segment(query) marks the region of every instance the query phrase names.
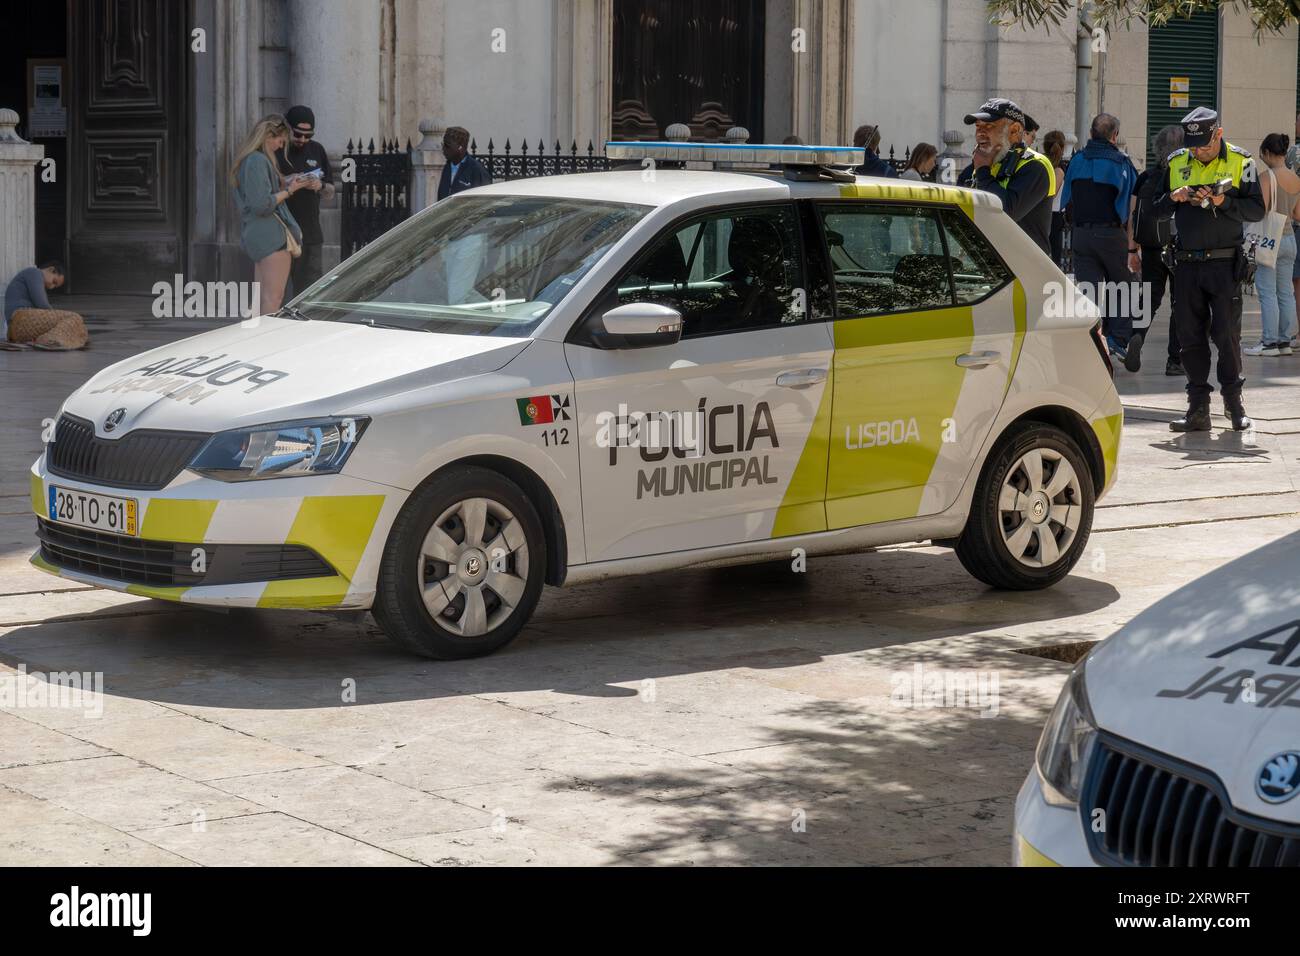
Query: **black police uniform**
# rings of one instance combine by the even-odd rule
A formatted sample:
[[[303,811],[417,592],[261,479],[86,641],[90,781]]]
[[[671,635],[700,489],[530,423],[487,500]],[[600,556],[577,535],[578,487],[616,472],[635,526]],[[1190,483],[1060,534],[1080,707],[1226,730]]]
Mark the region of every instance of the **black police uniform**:
[[[1052,196],[1055,192],[1055,175],[1047,159],[1022,143],[1016,143],[998,163],[977,168],[971,163],[959,175],[958,184],[992,193],[1000,198],[1004,210],[1047,255],[1051,255]],[[1025,126],[1025,113],[1010,99],[996,98],[987,102],[976,112],[965,116],[965,124],[970,125],[978,120],[1011,119]]]
[[[1227,414],[1238,431],[1250,426],[1241,397],[1243,383],[1240,343],[1243,283],[1248,269],[1242,247],[1244,222],[1260,221],[1265,215],[1264,201],[1250,154],[1223,140],[1217,157],[1206,165],[1197,161],[1190,148],[1208,143],[1220,123],[1217,112],[1199,107],[1183,119],[1185,148],[1170,155],[1167,187],[1157,196],[1154,207],[1157,212],[1172,212],[1177,229],[1173,289],[1174,320],[1181,349],[1182,363],[1188,378],[1189,414],[1170,424],[1174,431],[1210,430],[1209,405],[1210,339],[1218,352],[1217,375]],[[1204,208],[1197,202],[1175,202],[1170,194],[1183,185],[1208,185],[1217,177],[1233,178],[1235,184],[1225,189],[1223,204]]]

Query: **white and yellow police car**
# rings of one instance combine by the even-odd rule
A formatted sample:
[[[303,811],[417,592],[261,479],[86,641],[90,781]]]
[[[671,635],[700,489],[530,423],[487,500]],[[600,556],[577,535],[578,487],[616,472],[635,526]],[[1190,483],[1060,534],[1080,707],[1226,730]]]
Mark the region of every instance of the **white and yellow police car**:
[[[70,579],[200,605],[372,610],[389,636],[412,651],[445,659],[483,654],[505,645],[528,621],[543,585],[832,552],[929,539],[949,545],[973,575],[997,588],[1042,588],[1062,579],[1081,555],[1097,499],[1115,480],[1122,411],[1087,303],[1060,309],[1064,277],[987,194],[936,185],[853,176],[862,152],[845,148],[609,143],[611,157],[632,160],[632,169],[505,182],[455,195],[416,215],[334,269],[280,312],[191,337],[105,368],[67,399],[30,482],[40,541],[33,563]]]
[[[1044,730],[1035,761],[1017,799],[1014,856],[1020,865],[1300,867],[1300,751],[1290,710],[1300,706],[1300,591],[1294,576],[1300,561],[1300,533],[1293,533],[1229,563],[1157,602],[1095,648],[1073,671]]]

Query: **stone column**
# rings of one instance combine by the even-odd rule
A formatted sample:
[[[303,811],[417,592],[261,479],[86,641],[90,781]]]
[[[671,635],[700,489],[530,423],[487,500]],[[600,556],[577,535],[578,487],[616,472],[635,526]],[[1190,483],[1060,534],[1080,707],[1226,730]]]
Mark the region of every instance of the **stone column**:
[[[17,271],[34,264],[35,253],[34,190],[36,165],[44,156],[44,147],[23,141],[17,134],[15,129],[20,117],[13,109],[0,108],[0,206],[5,212],[0,218],[0,283],[6,285]]]
[[[342,151],[348,139],[367,141],[381,137],[379,117],[381,68],[380,5],[368,2],[338,2],[334,0],[295,0],[289,7],[293,55],[290,73],[291,101],[312,107],[320,140],[331,153]]]
[[[853,3],[849,0],[794,0],[794,27],[805,31],[806,51],[796,55],[793,73],[793,132],[810,145],[832,145],[849,143],[851,136],[851,119],[853,40]]]
[[[957,178],[971,158],[969,154],[963,148],[965,137],[964,132],[953,129],[944,131],[942,138],[945,146],[939,157],[938,182],[950,185],[956,184]]]
[[[600,154],[611,133],[613,0],[556,0],[552,41],[554,52],[554,129],[564,148],[576,141],[580,151],[584,151],[589,140]]]
[[[436,119],[423,119],[419,124],[421,139],[412,152],[413,171],[412,176],[411,213],[414,214],[436,202],[438,185],[445,162],[441,147],[446,124]]]
[[[391,29],[392,8],[372,2],[339,2],[335,0],[295,0],[289,6],[289,30],[293,51],[290,73],[291,104],[309,105],[315,116],[318,141],[326,148],[333,165],[338,163],[350,138],[362,149],[391,126],[387,120],[380,121],[381,101],[388,105],[380,93],[384,59],[380,48],[385,48],[391,61],[391,43],[381,43],[381,25],[387,17]],[[333,201],[322,198],[321,223],[323,236],[322,265],[327,271],[339,261],[341,213],[339,206],[341,191],[336,164],[336,193]]]

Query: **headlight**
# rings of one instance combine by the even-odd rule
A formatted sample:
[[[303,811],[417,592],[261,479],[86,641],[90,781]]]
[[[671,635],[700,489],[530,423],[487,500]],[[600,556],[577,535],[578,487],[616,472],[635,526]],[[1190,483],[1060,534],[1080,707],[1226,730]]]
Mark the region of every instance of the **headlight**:
[[[1077,806],[1097,731],[1087,697],[1082,661],[1070,675],[1042,733],[1036,755],[1036,762],[1047,802],[1059,806]]]
[[[369,422],[368,418],[357,417],[291,422],[218,433],[207,442],[189,465],[191,469],[207,477],[225,481],[239,481],[318,474],[336,473],[341,469]]]

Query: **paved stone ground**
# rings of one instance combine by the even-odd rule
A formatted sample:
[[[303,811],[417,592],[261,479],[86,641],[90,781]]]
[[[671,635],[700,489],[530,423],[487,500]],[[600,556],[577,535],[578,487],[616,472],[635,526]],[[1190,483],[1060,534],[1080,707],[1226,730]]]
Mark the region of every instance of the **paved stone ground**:
[[[1143,374],[1119,377],[1128,405],[1120,485],[1099,510],[1093,538],[1076,574],[1054,590],[1036,594],[993,593],[968,578],[948,551],[910,546],[813,562],[804,576],[779,565],[658,576],[549,592],[526,635],[494,658],[449,664],[416,660],[392,650],[372,623],[293,613],[213,613],[79,587],[28,568],[33,533],[25,473],[40,447],[40,424],[88,373],[116,358],[204,326],[149,319],[146,302],[118,300],[92,304],[94,349],[76,354],[0,353],[0,391],[10,424],[0,449],[0,672],[102,671],[106,689],[102,717],[63,708],[0,707],[0,864],[470,864],[739,863],[1002,864],[1008,861],[1013,799],[1068,665],[1016,650],[1100,639],[1148,604],[1221,563],[1294,529],[1300,505],[1294,478],[1300,449],[1300,357],[1247,360],[1248,406],[1260,425],[1244,437],[1220,427],[1210,435],[1174,437],[1164,424],[1182,407],[1181,381],[1163,377],[1163,334],[1154,334]],[[996,674],[1000,696],[995,716],[963,708],[909,709],[891,703],[892,679],[919,666]],[[355,681],[356,703],[343,703],[341,686]]]

